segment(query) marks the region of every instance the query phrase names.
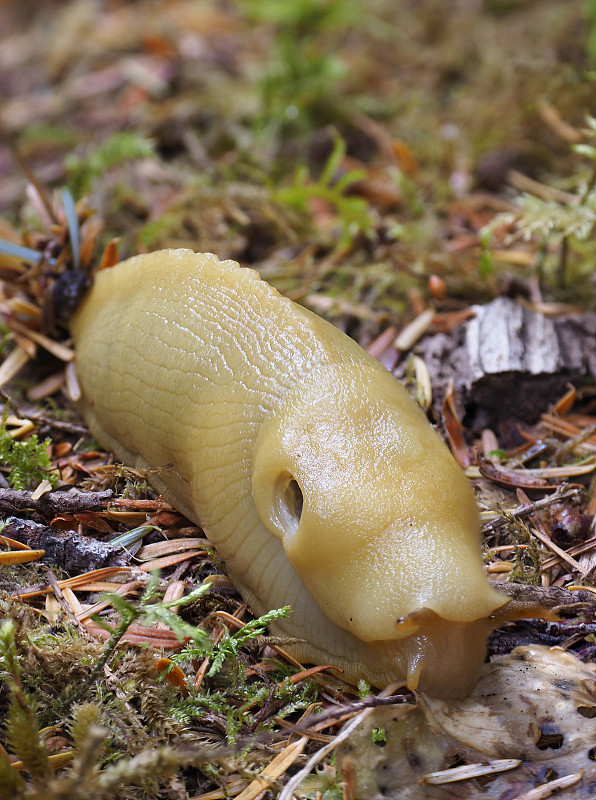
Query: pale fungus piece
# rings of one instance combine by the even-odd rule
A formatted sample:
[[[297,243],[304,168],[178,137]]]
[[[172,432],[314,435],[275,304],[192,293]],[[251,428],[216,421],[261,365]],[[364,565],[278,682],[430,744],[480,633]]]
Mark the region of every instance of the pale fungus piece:
[[[490,587],[484,573],[479,548],[479,519],[472,489],[443,442],[401,384],[351,339],[328,323],[280,295],[252,270],[188,250],[166,250],[130,259],[100,273],[72,321],[82,411],[94,435],[128,465],[144,469],[172,463],[172,469],[152,473],[151,482],[169,502],[204,529],[223,560],[236,587],[256,614],[290,604],[294,613],[271,626],[274,633],[305,640],[289,648],[300,661],[339,665],[350,683],[364,678],[379,688],[397,679],[438,695],[463,695],[472,688],[485,657],[487,635],[508,599]]]

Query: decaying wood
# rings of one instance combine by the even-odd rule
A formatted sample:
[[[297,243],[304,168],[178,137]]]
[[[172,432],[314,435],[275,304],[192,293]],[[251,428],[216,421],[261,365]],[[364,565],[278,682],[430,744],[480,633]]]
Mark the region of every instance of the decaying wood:
[[[489,425],[511,416],[531,422],[563,393],[568,383],[578,384],[596,378],[596,314],[572,314],[551,318],[507,297],[501,297],[485,305],[474,307],[474,316],[447,334],[441,333],[428,336],[421,340],[415,349],[416,354],[423,358],[429,370],[435,392],[434,403],[441,403],[448,385],[451,380],[477,426]]]
[[[0,489],[0,512],[13,512],[17,510],[28,510],[35,511],[45,517],[50,517],[60,513],[75,513],[81,511],[90,511],[104,509],[113,495],[112,489],[98,492],[84,492],[71,487],[68,491],[56,491],[46,493],[33,500],[32,492],[23,490]]]
[[[576,606],[578,603],[596,605],[596,594],[589,590],[583,590],[571,591],[561,587],[550,586],[545,587],[525,585],[506,582],[494,582],[493,585],[512,599],[544,606],[548,608],[558,608],[566,606]]]
[[[84,536],[73,530],[58,530],[36,522],[9,516],[3,529],[4,534],[34,549],[44,550],[45,554],[42,561],[68,571],[69,574],[80,574],[108,566],[126,566],[130,561],[130,554],[118,546],[99,540],[93,536]]]

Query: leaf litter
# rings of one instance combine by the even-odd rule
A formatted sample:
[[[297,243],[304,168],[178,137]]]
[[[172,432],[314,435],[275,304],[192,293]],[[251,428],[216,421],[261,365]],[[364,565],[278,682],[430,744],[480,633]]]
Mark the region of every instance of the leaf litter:
[[[561,650],[537,646],[517,648],[510,654],[485,665],[478,685],[468,698],[457,703],[420,696],[416,705],[375,709],[350,738],[339,746],[336,757],[339,773],[350,773],[350,764],[355,765],[354,796],[378,800],[382,798],[407,798],[413,800],[469,798],[509,798],[519,800],[549,796],[556,789],[565,788],[564,797],[576,800],[593,797],[596,790],[596,669]],[[373,740],[372,731],[383,728],[384,740]],[[533,794],[529,787],[542,785],[543,794]],[[474,772],[460,764],[480,765]]]

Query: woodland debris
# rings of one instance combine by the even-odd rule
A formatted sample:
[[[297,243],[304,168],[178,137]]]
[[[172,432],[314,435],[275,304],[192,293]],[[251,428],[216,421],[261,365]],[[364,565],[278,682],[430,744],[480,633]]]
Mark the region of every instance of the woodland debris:
[[[70,488],[66,491],[56,491],[43,494],[38,500],[33,499],[33,493],[26,490],[0,489],[0,512],[13,512],[17,510],[26,510],[37,511],[43,516],[47,517],[63,513],[74,513],[78,511],[99,510],[106,507],[113,494],[112,490],[106,490],[98,492],[84,492],[74,488]]]
[[[126,566],[130,559],[130,555],[120,547],[104,542],[92,536],[84,536],[75,531],[69,530],[62,531],[30,520],[25,520],[15,517],[8,517],[3,529],[6,534],[36,550],[45,550],[43,561],[72,573],[83,573],[108,566]]]
[[[587,603],[591,605],[596,605],[596,595],[588,589],[584,590],[570,591],[562,587],[554,586],[533,586],[504,582],[494,582],[493,585],[500,591],[506,594],[512,599],[544,606],[548,608],[562,607],[567,606],[572,607],[580,603]]]
[[[500,297],[485,305],[472,307],[476,315],[448,333],[439,333],[423,338],[414,349],[425,360],[430,373],[435,394],[435,404],[439,404],[446,391],[451,380],[467,408],[476,412],[475,424],[484,427],[509,417],[534,422],[547,405],[562,395],[568,383],[580,384],[596,378],[596,313],[571,314],[554,317],[547,316],[507,297]]]
[[[564,794],[565,800],[592,800],[596,789],[596,764],[594,760],[594,743],[596,739],[596,673],[592,666],[584,665],[569,653],[542,647],[520,647],[506,657],[499,658],[484,666],[480,682],[470,697],[464,700],[442,700],[420,696],[417,708],[411,705],[375,708],[341,743],[336,754],[339,771],[348,762],[353,766],[356,777],[356,796],[374,800],[474,800],[521,796],[539,786],[548,785],[549,777],[579,776],[564,784],[572,788]],[[520,764],[486,782],[470,775],[450,788],[450,784],[435,785],[422,783],[428,775],[449,769],[455,760],[460,765],[493,764],[504,759],[518,760]],[[370,735],[380,728],[384,731],[384,745],[380,748]]]

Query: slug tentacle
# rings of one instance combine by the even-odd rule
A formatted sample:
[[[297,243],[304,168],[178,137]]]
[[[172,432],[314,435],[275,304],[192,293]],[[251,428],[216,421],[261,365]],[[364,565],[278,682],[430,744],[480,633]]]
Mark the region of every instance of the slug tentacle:
[[[172,468],[152,475],[151,483],[173,505],[205,529],[242,595],[257,615],[290,603],[294,613],[271,626],[274,633],[304,640],[290,648],[297,659],[340,665],[348,682],[365,679],[380,687],[398,679],[432,693],[461,694],[471,689],[485,655],[486,635],[508,599],[491,588],[485,577],[479,552],[478,513],[471,488],[447,449],[400,383],[342,332],[278,294],[252,271],[209,255],[183,250],[168,250],[133,258],[101,273],[70,324],[77,350],[76,365],[83,396],[81,408],[94,435],[128,464],[148,468],[172,463]]]

